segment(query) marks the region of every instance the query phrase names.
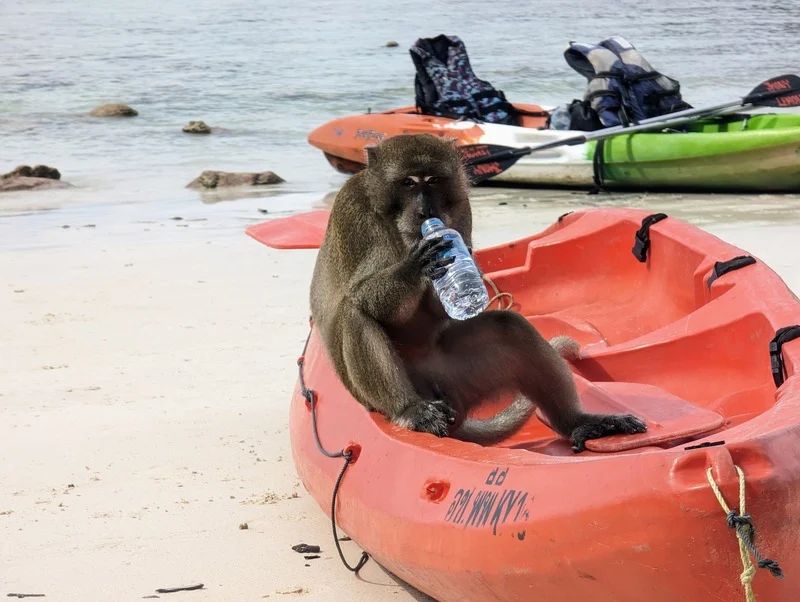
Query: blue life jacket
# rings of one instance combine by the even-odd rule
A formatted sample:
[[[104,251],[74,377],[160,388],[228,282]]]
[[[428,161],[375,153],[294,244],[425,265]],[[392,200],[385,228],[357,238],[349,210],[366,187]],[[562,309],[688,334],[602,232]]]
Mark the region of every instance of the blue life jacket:
[[[421,113],[456,118],[463,118],[492,123],[512,124],[515,120],[514,110],[502,91],[495,89],[489,82],[479,79],[472,70],[464,43],[456,36],[447,36],[442,34],[433,38],[419,38],[409,50],[416,69],[415,83],[416,103]]]
[[[568,64],[588,79],[588,86],[584,97],[594,110],[603,126],[607,127],[638,122],[639,121],[692,107],[681,99],[679,82],[656,71],[630,42],[620,36],[614,36],[603,41],[598,45],[571,42],[564,55]]]

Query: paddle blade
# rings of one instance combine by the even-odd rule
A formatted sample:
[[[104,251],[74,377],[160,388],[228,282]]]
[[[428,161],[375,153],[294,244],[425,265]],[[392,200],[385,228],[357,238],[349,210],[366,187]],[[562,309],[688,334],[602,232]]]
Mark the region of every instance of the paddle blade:
[[[517,162],[520,156],[508,156],[508,151],[514,151],[514,148],[499,145],[487,144],[474,144],[458,147],[471,182],[475,185],[499,174],[507,170]],[[498,159],[477,163],[475,162],[494,155],[506,155]]]
[[[757,106],[774,107],[795,107],[800,106],[800,77],[794,74],[786,74],[765,81],[755,88],[745,97],[744,102]]]
[[[329,210],[319,210],[310,212],[302,213],[283,218],[272,219],[249,227],[245,230],[246,234],[269,247],[277,249],[310,249],[319,248],[323,242],[330,213]]]

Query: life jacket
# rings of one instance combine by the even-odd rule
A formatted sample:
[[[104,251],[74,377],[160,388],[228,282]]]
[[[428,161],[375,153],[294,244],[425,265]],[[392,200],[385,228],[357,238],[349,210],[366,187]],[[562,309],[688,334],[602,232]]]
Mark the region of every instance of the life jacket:
[[[416,68],[415,85],[416,105],[422,113],[457,118],[463,118],[492,123],[510,124],[515,122],[514,110],[502,91],[495,89],[489,82],[479,79],[472,70],[464,43],[456,36],[447,36],[442,34],[433,38],[419,38],[409,50]]]
[[[679,82],[656,71],[630,42],[620,36],[614,36],[603,41],[598,45],[571,42],[564,55],[568,64],[587,78],[588,84],[584,100],[590,104],[604,127],[635,123],[643,119],[691,108],[681,97]]]

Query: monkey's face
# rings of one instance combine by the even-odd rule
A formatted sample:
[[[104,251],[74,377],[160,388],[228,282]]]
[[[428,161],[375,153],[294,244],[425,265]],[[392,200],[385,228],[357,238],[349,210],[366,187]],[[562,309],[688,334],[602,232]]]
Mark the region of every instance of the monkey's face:
[[[471,247],[471,212],[468,197],[468,180],[460,157],[453,142],[428,135],[404,135],[391,138],[376,147],[368,147],[368,160],[367,179],[372,203],[375,210],[394,221],[405,245],[410,250],[421,238],[420,227],[425,220],[432,217],[440,218],[447,227],[457,230],[463,237],[467,245]]]

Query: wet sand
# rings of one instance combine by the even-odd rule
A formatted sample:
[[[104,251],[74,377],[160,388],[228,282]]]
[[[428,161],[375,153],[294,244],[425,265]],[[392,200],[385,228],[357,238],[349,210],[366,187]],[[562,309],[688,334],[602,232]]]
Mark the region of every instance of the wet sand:
[[[243,236],[244,208],[222,214],[199,208],[185,220],[170,220],[166,211],[145,219],[129,215],[95,219],[91,228],[82,217],[64,225],[65,215],[4,217],[0,255],[3,370],[0,389],[0,593],[45,593],[48,600],[131,600],[154,594],[154,589],[203,583],[206,590],[172,595],[183,600],[307,599],[312,600],[403,600],[424,598],[370,562],[358,579],[342,567],[333,546],[329,520],[296,479],[286,429],[288,402],[296,377],[295,361],[307,332],[307,295],[315,251],[272,251]],[[745,249],[774,268],[794,291],[800,291],[800,255],[795,238],[800,230],[800,199],[791,196],[587,195],[583,193],[483,189],[474,193],[475,237],[478,246],[509,240],[546,227],[563,212],[587,205],[644,207],[686,219]],[[289,548],[301,542],[322,546],[321,559],[307,560]],[[343,544],[351,563],[360,555],[355,542]]]

